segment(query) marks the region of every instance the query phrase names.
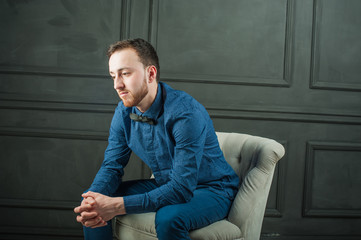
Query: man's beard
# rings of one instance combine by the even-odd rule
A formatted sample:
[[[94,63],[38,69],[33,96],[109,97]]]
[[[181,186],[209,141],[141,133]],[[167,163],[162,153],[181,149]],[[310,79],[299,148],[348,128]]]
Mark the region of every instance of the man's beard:
[[[148,93],[148,89],[146,83],[146,78],[144,78],[144,80],[142,84],[141,89],[137,92],[136,93],[125,90],[123,90],[128,92],[128,93],[125,97],[125,98],[120,97],[125,107],[129,107],[138,106],[139,104],[144,98]]]

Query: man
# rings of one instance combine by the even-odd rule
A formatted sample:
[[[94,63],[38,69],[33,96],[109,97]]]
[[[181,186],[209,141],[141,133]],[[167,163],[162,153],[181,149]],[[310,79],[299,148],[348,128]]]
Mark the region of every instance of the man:
[[[84,225],[85,239],[112,239],[111,225],[108,221],[118,215],[151,212],[156,212],[155,224],[158,239],[163,240],[189,239],[189,230],[203,227],[226,217],[238,186],[238,177],[225,160],[219,146],[212,122],[204,107],[188,94],[173,89],[166,84],[159,81],[159,68],[158,57],[153,47],[147,42],[141,39],[120,41],[110,46],[108,51],[110,75],[114,81],[114,87],[120,97],[121,101],[115,111],[110,130],[108,144],[103,163],[88,192],[82,195],[83,199],[80,206],[73,209],[78,215],[76,220]],[[128,162],[131,152],[136,153],[151,169],[155,178],[146,180],[122,182],[123,171]]]

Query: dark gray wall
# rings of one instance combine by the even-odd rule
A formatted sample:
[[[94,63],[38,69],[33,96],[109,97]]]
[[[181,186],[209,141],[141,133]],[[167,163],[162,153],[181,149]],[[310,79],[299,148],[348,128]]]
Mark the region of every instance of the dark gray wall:
[[[269,199],[262,232],[263,239],[360,239],[361,235],[361,124],[361,0],[304,0],[300,1],[288,0],[204,0],[200,1],[182,0],[122,0],[92,1],[0,0],[0,154],[0,239],[77,239],[81,237],[81,227],[76,223],[72,208],[78,204],[80,195],[90,184],[102,161],[111,117],[118,100],[107,72],[106,48],[111,42],[126,38],[141,37],[149,40],[158,50],[161,66],[161,80],[178,89],[185,90],[201,102],[209,111],[217,131],[247,133],[276,139],[286,147],[286,155],[277,168]],[[149,172],[135,156],[126,170],[126,179],[148,177]]]

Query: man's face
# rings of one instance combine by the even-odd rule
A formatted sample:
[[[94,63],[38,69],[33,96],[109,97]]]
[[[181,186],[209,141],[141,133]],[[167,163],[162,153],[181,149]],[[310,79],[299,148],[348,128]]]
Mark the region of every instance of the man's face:
[[[139,60],[139,58],[135,51],[135,50],[129,48],[118,51],[112,54],[109,60],[109,72],[111,76],[114,81],[114,88],[117,92],[120,98],[123,102],[124,106],[128,107],[139,106],[141,102],[148,93],[148,87],[147,82],[146,71],[143,64]]]

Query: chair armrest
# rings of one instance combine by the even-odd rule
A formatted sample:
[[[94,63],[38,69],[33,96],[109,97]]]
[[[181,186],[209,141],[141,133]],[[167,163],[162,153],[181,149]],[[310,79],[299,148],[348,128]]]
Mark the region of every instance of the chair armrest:
[[[285,151],[282,145],[273,140],[259,137],[252,136],[247,139],[242,146],[241,155],[241,186],[232,205],[228,218],[230,222],[231,222],[239,227],[245,239],[259,239],[267,200],[273,177],[275,166],[279,159],[284,155]]]

